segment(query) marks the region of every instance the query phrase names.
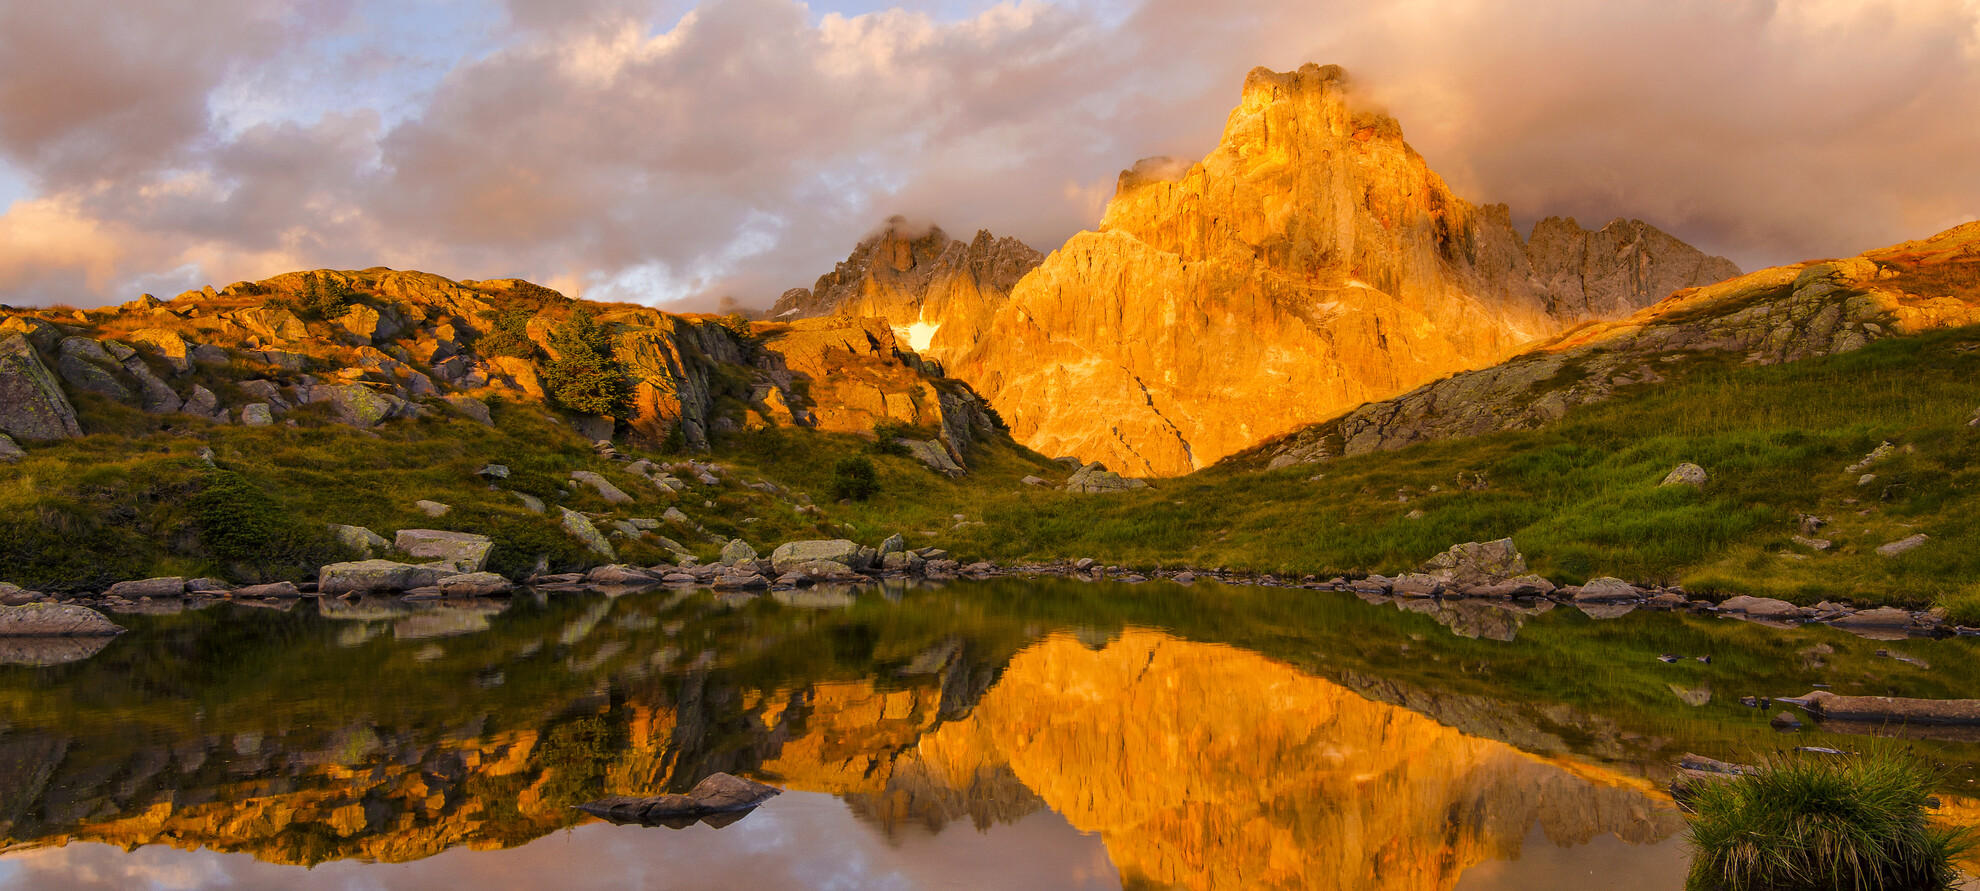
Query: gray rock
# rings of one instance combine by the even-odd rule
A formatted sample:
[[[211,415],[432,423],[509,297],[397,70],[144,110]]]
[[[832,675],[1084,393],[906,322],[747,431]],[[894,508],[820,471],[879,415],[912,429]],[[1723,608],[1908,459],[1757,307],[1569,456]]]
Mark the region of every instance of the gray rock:
[[[595,567],[586,574],[586,581],[600,585],[640,585],[657,583],[661,580],[653,574],[638,567],[616,564]]]
[[[265,402],[274,409],[286,410],[294,406],[282,395],[280,386],[272,381],[261,379],[253,379],[240,382],[238,386],[245,392]]]
[[[201,385],[195,384],[182,406],[182,411],[188,414],[206,418],[211,418],[220,412],[218,397],[211,390]]]
[[[27,453],[9,436],[0,432],[0,462],[13,463],[25,457]]]
[[[926,564],[926,559],[917,554],[897,551],[884,554],[881,563],[881,568],[890,571],[916,573],[923,571]]]
[[[191,347],[191,358],[197,362],[219,364],[224,364],[230,361],[231,357],[226,349],[211,344],[201,344]]]
[[[394,547],[412,557],[448,563],[457,571],[463,573],[478,573],[484,570],[493,545],[489,537],[477,534],[427,529],[407,529],[396,532]]]
[[[591,487],[609,503],[614,504],[628,503],[634,500],[631,496],[618,488],[599,474],[587,471],[572,471],[570,475],[573,480]]]
[[[1084,466],[1069,477],[1065,485],[1066,491],[1085,494],[1116,492],[1148,488],[1148,484],[1143,480],[1123,477],[1116,473],[1107,470],[1098,461]]]
[[[83,435],[73,407],[58,382],[25,336],[17,334],[0,339],[0,432],[23,441],[44,441],[78,437]]]
[[[1788,619],[1800,617],[1804,612],[1802,608],[1788,602],[1776,599],[1741,595],[1730,598],[1719,605],[1721,610],[1737,612],[1756,617]]]
[[[856,568],[860,560],[860,546],[848,540],[812,540],[788,542],[776,548],[771,557],[772,564],[776,572],[780,574],[796,571],[800,566],[820,562],[835,563],[848,570]]]
[[[1419,571],[1449,585],[1494,585],[1528,573],[1528,566],[1510,538],[1485,543],[1471,542],[1455,545],[1442,554],[1432,558],[1419,567]]]
[[[369,428],[390,419],[409,414],[409,404],[396,396],[379,392],[363,384],[347,383],[343,384],[322,384],[310,388],[309,401],[313,403],[331,403],[338,421],[359,428]]]
[[[56,367],[63,380],[76,389],[95,393],[119,400],[128,400],[132,394],[116,377],[115,373],[121,367],[99,342],[87,337],[75,336],[62,339],[59,346]]]
[[[338,543],[353,552],[365,557],[369,557],[390,547],[391,543],[368,528],[335,524],[328,524],[329,531]]]
[[[1686,485],[1695,488],[1702,488],[1709,480],[1709,476],[1703,468],[1695,464],[1689,463],[1682,463],[1672,470],[1661,482],[1659,486]]]
[[[186,592],[186,579],[182,577],[157,577],[143,580],[126,581],[113,584],[105,592],[105,596],[120,596],[135,600],[142,597],[178,597]]]
[[[122,360],[121,367],[139,383],[142,409],[147,413],[158,414],[178,412],[183,408],[183,400],[171,387],[153,373],[142,357],[134,354]]]
[[[234,597],[287,598],[295,598],[300,597],[300,591],[294,583],[284,581],[275,583],[242,587],[231,592]]]
[[[522,503],[524,507],[534,513],[541,514],[546,511],[547,505],[540,499],[526,493],[511,491],[512,495]]]
[[[758,552],[750,545],[739,539],[732,539],[721,549],[720,562],[727,566],[734,566],[745,563],[754,563],[758,558]]]
[[[33,603],[17,606],[0,606],[0,637],[21,636],[92,636],[117,634],[125,630],[99,612],[85,607],[68,604]]]
[[[1611,577],[1602,577],[1590,581],[1584,585],[1574,594],[1573,599],[1577,602],[1610,602],[1641,599],[1643,592],[1627,582]]]
[[[907,549],[904,536],[899,533],[895,533],[882,542],[878,549],[878,553],[882,558],[893,553],[905,553]]]
[[[1836,618],[1832,623],[1841,626],[1851,626],[1901,628],[1910,626],[1914,618],[1909,611],[1894,607],[1881,607],[1879,608],[1857,612]]]
[[[1020,480],[1022,484],[1030,486],[1047,486],[1051,485],[1049,481],[1036,476],[1027,475]]]
[[[588,549],[609,561],[616,559],[616,554],[611,545],[584,514],[560,506],[562,528],[585,545]]]
[[[1791,540],[1798,545],[1819,551],[1825,551],[1833,546],[1833,542],[1829,540],[1812,538],[1801,535],[1794,535]]]
[[[960,477],[967,474],[967,470],[959,464],[939,440],[919,440],[902,438],[894,440],[896,444],[905,448],[912,457],[938,472],[951,477]]]
[[[463,395],[451,395],[444,398],[448,405],[460,414],[479,423],[492,426],[492,415],[486,403],[479,399]]]
[[[241,409],[240,424],[251,427],[262,427],[272,425],[274,421],[272,410],[268,404],[260,403],[250,403]]]
[[[419,566],[384,560],[367,560],[355,562],[324,565],[319,571],[318,592],[324,595],[332,595],[350,592],[395,592],[436,585],[442,580],[460,573],[448,567],[436,565]]]
[[[764,589],[770,587],[770,581],[759,574],[751,572],[728,575],[722,575],[714,580],[713,587],[717,589],[728,590],[749,590]]]
[[[1887,557],[1896,557],[1924,545],[1930,538],[1926,534],[1920,533],[1880,546],[1876,550],[1877,554]]]
[[[1800,698],[1808,709],[1826,720],[1873,722],[1880,725],[1894,723],[1980,725],[1980,699],[1941,700],[1872,696],[1842,696],[1823,691],[1815,691]]]
[[[415,502],[415,507],[427,516],[436,518],[445,515],[451,511],[451,506],[441,503],[428,500],[420,500]]]
[[[448,577],[440,580],[438,586],[448,597],[485,597],[507,593],[513,590],[513,584],[506,578],[496,573],[479,571]]]
[[[1883,462],[1896,452],[1896,447],[1888,441],[1884,441],[1859,461],[1845,468],[1845,473],[1852,474],[1860,474],[1872,467]]]
[[[475,473],[481,479],[490,481],[509,478],[510,474],[509,468],[503,465],[495,464],[487,464]]]

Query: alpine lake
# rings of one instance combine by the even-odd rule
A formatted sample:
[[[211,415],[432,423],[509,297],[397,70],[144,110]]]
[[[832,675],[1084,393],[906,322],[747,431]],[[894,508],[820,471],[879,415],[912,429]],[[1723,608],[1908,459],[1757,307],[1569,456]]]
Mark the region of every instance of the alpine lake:
[[[476,600],[300,600],[283,610],[226,602],[113,616],[131,631],[108,639],[6,642],[0,660],[0,889],[1155,889],[1681,889],[1688,864],[1684,820],[1666,789],[1685,753],[1745,763],[1796,748],[1910,748],[1946,766],[1940,818],[1980,824],[1980,730],[1923,727],[1769,726],[1783,706],[1743,704],[1742,697],[1800,696],[1822,685],[1839,694],[1952,698],[1980,689],[1980,639],[1871,638],[1824,626],[1776,627],[1710,615],[1514,602],[1380,600],[1294,588],[1009,578],[738,594],[670,587]],[[602,796],[682,792],[720,771],[785,789],[755,809],[681,825],[613,824],[574,808]]]

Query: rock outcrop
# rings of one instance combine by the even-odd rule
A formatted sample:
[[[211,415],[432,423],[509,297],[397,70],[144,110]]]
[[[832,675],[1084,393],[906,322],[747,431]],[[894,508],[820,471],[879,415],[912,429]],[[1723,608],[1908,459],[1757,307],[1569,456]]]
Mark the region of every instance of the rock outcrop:
[[[1682,370],[1688,360],[1730,356],[1746,364],[1768,365],[1856,350],[1875,340],[1980,321],[1980,222],[1964,224],[1923,240],[1871,251],[1855,258],[1773,267],[1702,288],[1686,289],[1627,318],[1583,327],[1498,365],[1451,376],[1390,399],[1367,403],[1337,418],[1259,447],[1244,456],[1276,467],[1403,447],[1416,442],[1533,428],[1559,418],[1576,406],[1603,401],[1626,387],[1659,382]],[[1704,471],[1692,466],[1697,473],[1672,474],[1687,484],[1703,485]]]
[[[0,337],[0,431],[22,441],[44,441],[71,438],[82,435],[73,406],[53,373],[42,360],[27,336],[19,334]]]
[[[808,289],[787,290],[772,308],[772,319],[786,321],[833,315],[886,318],[896,336],[920,356],[945,364],[974,348],[987,332],[992,319],[1019,280],[1043,261],[1044,256],[1014,237],[1000,238],[981,230],[968,242],[952,239],[938,227],[918,229],[896,215],[879,232],[860,242],[850,256]]]
[[[1310,66],[1288,73],[1254,69],[1217,149],[1194,166],[1157,158],[1124,172],[1099,229],[1077,234],[1018,283],[991,323],[994,333],[948,369],[991,401],[1019,441],[1045,454],[1072,454],[1134,476],[1183,474],[1284,432],[1457,371],[1489,365],[1587,318],[1613,316],[1663,296],[1662,288],[1705,284],[1738,271],[1638,222],[1619,222],[1592,234],[1566,221],[1548,221],[1529,244],[1514,230],[1506,206],[1474,206],[1455,195],[1406,143],[1395,120],[1356,103],[1339,68]]]

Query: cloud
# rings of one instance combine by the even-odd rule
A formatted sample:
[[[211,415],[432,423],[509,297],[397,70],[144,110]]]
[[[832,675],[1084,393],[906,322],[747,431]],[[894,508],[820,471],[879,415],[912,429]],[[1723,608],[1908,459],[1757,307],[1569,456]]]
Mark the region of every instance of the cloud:
[[[936,221],[960,236],[982,227],[1048,248],[1096,220],[1117,172],[1145,155],[1201,156],[1213,146],[1247,69],[1337,61],[1400,119],[1413,145],[1469,199],[1512,204],[1516,219],[1568,213],[1593,226],[1615,216],[1641,217],[1747,266],[1848,254],[1938,230],[1980,210],[1980,0],[1620,0],[1614,3],[1493,0],[1261,0],[1236,7],[1175,0],[911,4],[854,15],[817,11],[793,0],[591,0],[579,4],[523,0],[242,0],[91,2],[83,8],[18,3],[0,10],[0,155],[32,192],[1,217],[0,301],[122,302],[140,286],[170,290],[308,267],[390,265],[476,278],[523,275],[610,299],[707,304],[726,294],[758,306],[830,269],[875,222],[895,213]]]

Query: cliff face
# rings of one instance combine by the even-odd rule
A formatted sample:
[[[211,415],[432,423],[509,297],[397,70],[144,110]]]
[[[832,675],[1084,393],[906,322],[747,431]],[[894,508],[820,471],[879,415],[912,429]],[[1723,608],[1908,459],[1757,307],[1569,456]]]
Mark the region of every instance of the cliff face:
[[[1430,383],[1399,396],[1370,403],[1257,448],[1242,457],[1278,467],[1401,447],[1417,442],[1537,427],[1559,418],[1575,407],[1608,399],[1621,387],[1663,380],[1683,371],[1686,359],[1731,355],[1748,364],[1774,364],[1850,351],[1882,338],[1980,322],[1980,223],[1967,223],[1926,239],[1871,251],[1858,257],[1769,268],[1701,288],[1683,290],[1628,317],[1575,330],[1502,363]]]
[[[1007,301],[1012,287],[1043,260],[1043,256],[1016,238],[998,238],[982,230],[969,242],[954,240],[936,226],[919,232],[897,215],[877,234],[863,241],[832,272],[820,277],[812,288],[787,291],[772,308],[772,319],[786,321],[832,315],[886,319],[899,339],[923,357],[946,363],[975,346],[983,337],[996,310]]]
[[[1123,174],[1099,230],[1076,235],[1018,283],[990,323],[992,333],[949,369],[989,398],[1022,443],[1050,455],[1071,454],[1135,475],[1184,474],[1276,434],[1456,371],[1492,364],[1527,344],[1591,317],[1609,317],[1658,299],[1663,288],[1702,284],[1737,272],[1727,260],[1705,257],[1644,223],[1619,222],[1592,234],[1569,221],[1544,222],[1530,245],[1512,228],[1507,207],[1473,205],[1457,197],[1403,140],[1399,125],[1385,114],[1356,107],[1340,68],[1310,66],[1286,74],[1254,69],[1217,149],[1195,165],[1148,160]]]

